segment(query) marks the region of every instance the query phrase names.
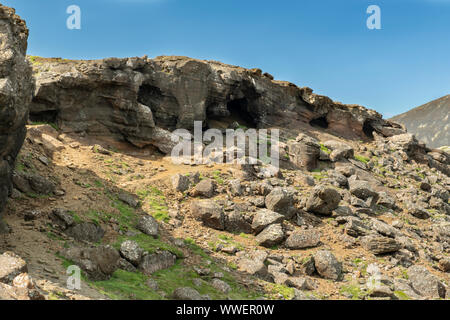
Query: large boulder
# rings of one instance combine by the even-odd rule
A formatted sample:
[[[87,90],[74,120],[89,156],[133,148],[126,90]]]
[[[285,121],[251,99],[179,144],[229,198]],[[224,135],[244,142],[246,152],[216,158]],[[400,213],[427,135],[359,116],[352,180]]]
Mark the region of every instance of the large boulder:
[[[394,239],[387,237],[376,235],[369,235],[362,238],[361,241],[362,246],[367,250],[377,255],[380,254],[392,253],[398,251],[401,247],[400,243]]]
[[[428,271],[425,267],[417,265],[413,265],[407,270],[408,276],[413,288],[423,296],[426,297],[435,298],[433,299],[445,298],[446,289],[443,283],[434,275]]]
[[[317,167],[320,155],[320,145],[318,140],[304,134],[299,134],[295,140],[288,142],[289,154],[292,162],[297,166],[306,170],[311,171]]]
[[[63,257],[79,266],[84,271],[85,271],[90,280],[97,281],[108,280],[117,269],[120,259],[120,255],[117,250],[109,246],[97,246],[99,247],[85,248],[75,247],[63,249],[60,253]]]
[[[295,212],[294,206],[294,201],[293,194],[288,190],[280,187],[276,187],[266,196],[265,201],[266,207],[270,210],[279,213],[283,215],[287,218],[289,218],[293,216]]]
[[[322,250],[315,253],[314,256],[315,269],[321,277],[328,279],[335,280],[335,281],[340,279],[342,275],[342,265],[330,251]]]
[[[322,185],[320,185],[314,188],[313,192],[307,200],[306,205],[306,210],[320,215],[332,215],[332,211],[338,207],[341,200],[341,196],[337,190],[331,187],[327,187]]]
[[[253,219],[252,227],[255,233],[260,233],[263,229],[272,224],[276,224],[282,222],[285,218],[286,217],[276,212],[266,209],[262,209],[258,210]]]
[[[303,249],[318,246],[320,242],[320,233],[316,230],[296,230],[288,237],[285,243],[286,247],[293,250],[299,249]]]
[[[258,244],[262,246],[270,248],[279,244],[284,240],[285,235],[281,224],[272,224],[267,227],[261,232],[257,235],[255,239]]]
[[[205,226],[219,230],[225,230],[225,216],[223,212],[223,208],[214,201],[212,200],[194,200],[191,204],[191,210],[192,214],[197,220],[202,221]]]
[[[12,190],[11,178],[15,165],[15,161],[18,154],[24,141],[26,133],[26,125],[28,117],[29,107],[34,91],[34,81],[32,75],[32,70],[26,58],[28,31],[25,22],[16,15],[14,9],[4,6],[0,4],[0,38],[1,42],[0,51],[0,218],[8,197]]]

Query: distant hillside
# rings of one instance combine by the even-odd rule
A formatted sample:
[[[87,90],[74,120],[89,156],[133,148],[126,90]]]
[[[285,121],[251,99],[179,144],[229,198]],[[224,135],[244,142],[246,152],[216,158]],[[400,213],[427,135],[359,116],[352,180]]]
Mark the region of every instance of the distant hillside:
[[[426,143],[430,147],[437,148],[450,145],[450,94],[443,97],[413,109],[407,112],[394,117],[391,120],[399,123],[405,125],[408,131],[416,135],[418,139]]]

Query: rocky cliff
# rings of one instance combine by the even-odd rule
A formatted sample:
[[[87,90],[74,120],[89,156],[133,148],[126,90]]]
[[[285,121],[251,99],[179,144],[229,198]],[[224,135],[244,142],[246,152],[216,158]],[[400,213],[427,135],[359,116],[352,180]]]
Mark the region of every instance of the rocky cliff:
[[[377,112],[355,105],[345,105],[337,103],[326,97],[313,94],[311,89],[298,87],[291,83],[274,80],[272,76],[257,69],[249,70],[212,61],[202,61],[184,57],[133,58],[125,59],[113,58],[95,61],[74,61],[31,57],[37,81],[36,95],[31,106],[31,119],[38,121],[54,121],[65,132],[83,132],[93,135],[113,135],[141,147],[152,143],[166,153],[170,150],[170,131],[176,128],[192,129],[195,120],[204,122],[205,127],[214,126],[219,122],[236,120],[248,127],[294,127],[304,124],[326,129],[333,133],[347,138],[370,139],[374,130],[384,136],[405,133],[400,126],[385,120]]]
[[[34,83],[32,76],[32,70],[28,62],[25,58],[27,47],[28,30],[24,21],[18,17],[13,9],[0,5],[0,215],[3,210],[8,196],[11,191],[11,177],[16,157],[23,143],[26,134],[26,130],[25,126],[28,118],[28,112],[29,104],[32,98]]]
[[[450,145],[450,95],[445,96],[418,107],[392,118],[392,120],[405,126],[409,132],[413,133],[419,140],[424,142],[430,147],[437,148]]]

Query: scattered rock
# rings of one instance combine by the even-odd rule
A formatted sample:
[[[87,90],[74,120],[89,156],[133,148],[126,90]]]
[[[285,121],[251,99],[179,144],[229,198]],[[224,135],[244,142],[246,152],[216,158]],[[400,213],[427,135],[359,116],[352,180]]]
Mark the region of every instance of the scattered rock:
[[[445,287],[439,279],[428,271],[425,267],[418,265],[414,265],[407,269],[408,276],[413,288],[423,296],[432,298],[437,299],[441,298],[445,298],[446,291]]]
[[[253,219],[252,227],[255,233],[257,234],[259,233],[268,226],[272,224],[274,224],[281,223],[285,218],[286,217],[276,212],[266,209],[261,209],[259,210],[258,210]]]
[[[66,234],[70,236],[79,241],[86,241],[94,243],[98,242],[104,237],[105,231],[99,226],[93,223],[84,222],[75,225],[66,230]]]
[[[193,196],[196,197],[201,197],[210,198],[214,196],[216,185],[215,181],[211,179],[204,179],[199,182],[195,187],[193,191]]]
[[[202,221],[204,225],[218,230],[225,230],[225,219],[224,214],[222,208],[215,202],[211,200],[196,200],[191,203],[191,211],[193,215],[197,220]]]
[[[314,258],[315,268],[317,272],[321,277],[337,281],[341,278],[342,272],[342,265],[330,251],[325,250],[321,250],[314,254]]]
[[[156,238],[158,236],[159,228],[158,222],[151,216],[149,215],[145,215],[140,218],[138,223],[137,225],[137,229],[148,235]]]
[[[295,250],[309,248],[318,246],[320,242],[320,233],[316,230],[297,230],[290,235],[287,239],[285,243],[286,247],[290,249]]]
[[[272,224],[267,227],[261,232],[257,235],[255,239],[259,246],[260,245],[266,247],[272,247],[277,245],[281,243],[284,239],[284,233],[281,224]]]
[[[189,189],[191,183],[189,177],[179,174],[175,174],[177,175],[172,176],[171,181],[173,188],[178,192],[183,192]]]
[[[171,253],[167,251],[158,252],[153,254],[145,255],[142,259],[139,265],[139,269],[145,273],[145,274],[150,275],[157,271],[169,268],[175,264],[176,260],[176,256]]]
[[[274,211],[283,215],[287,218],[293,217],[294,212],[293,208],[293,204],[294,200],[292,195],[287,190],[280,187],[276,187],[266,196],[265,201],[266,206],[268,210]]]
[[[399,243],[394,239],[386,237],[374,235],[370,235],[362,238],[361,243],[364,248],[369,251],[376,255],[390,253],[398,251],[401,247]]]
[[[127,260],[133,264],[137,266],[140,262],[144,252],[143,251],[135,241],[127,240],[121,244],[120,248],[120,252],[123,257]]]
[[[211,285],[216,289],[223,293],[228,293],[230,290],[231,292],[231,287],[225,282],[222,280],[216,278],[212,280]]]
[[[320,185],[315,187],[312,194],[308,199],[306,203],[306,211],[322,215],[331,215],[333,211],[337,208],[341,200],[341,196],[337,190],[333,188]]]
[[[175,300],[184,300],[188,301],[195,300],[209,300],[204,296],[200,295],[200,293],[194,289],[192,288],[186,287],[182,287],[184,288],[178,288],[173,292],[172,297]]]

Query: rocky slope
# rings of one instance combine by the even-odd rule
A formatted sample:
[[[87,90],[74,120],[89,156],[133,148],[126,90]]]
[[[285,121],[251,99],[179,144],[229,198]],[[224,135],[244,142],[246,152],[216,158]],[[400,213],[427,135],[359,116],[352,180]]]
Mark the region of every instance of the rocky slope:
[[[29,106],[33,94],[34,84],[31,67],[25,57],[27,46],[28,30],[26,27],[25,22],[18,17],[13,9],[0,5],[0,122],[0,219],[4,208],[6,200],[12,189],[11,182],[11,177],[16,157],[23,143],[26,132],[25,125],[28,119],[28,114]],[[0,233],[4,227],[0,221]]]
[[[409,132],[414,134],[419,140],[425,142],[429,147],[438,148],[446,146],[450,146],[450,94],[443,97],[413,109],[407,112],[392,118],[391,120],[399,123],[405,126]]]
[[[418,162],[419,155],[432,158],[410,134],[384,138],[376,134],[374,141],[365,143],[337,138],[323,131],[315,138],[302,134],[289,143],[291,147],[283,161],[283,167],[299,158],[295,153],[305,143],[319,151],[310,153],[317,167],[311,171],[294,167],[275,172],[266,171],[263,163],[252,166],[220,165],[176,165],[167,157],[150,147],[140,149],[123,142],[59,131],[49,125],[31,125],[15,171],[15,188],[5,218],[13,232],[0,238],[0,251],[13,251],[28,262],[28,274],[35,279],[32,288],[47,299],[254,299],[263,297],[271,299],[448,299],[450,236],[449,176],[425,163]],[[85,278],[79,291],[66,289],[66,266],[76,264],[82,268]],[[441,153],[441,164],[448,166],[448,155]],[[16,275],[12,267],[3,273]]]

